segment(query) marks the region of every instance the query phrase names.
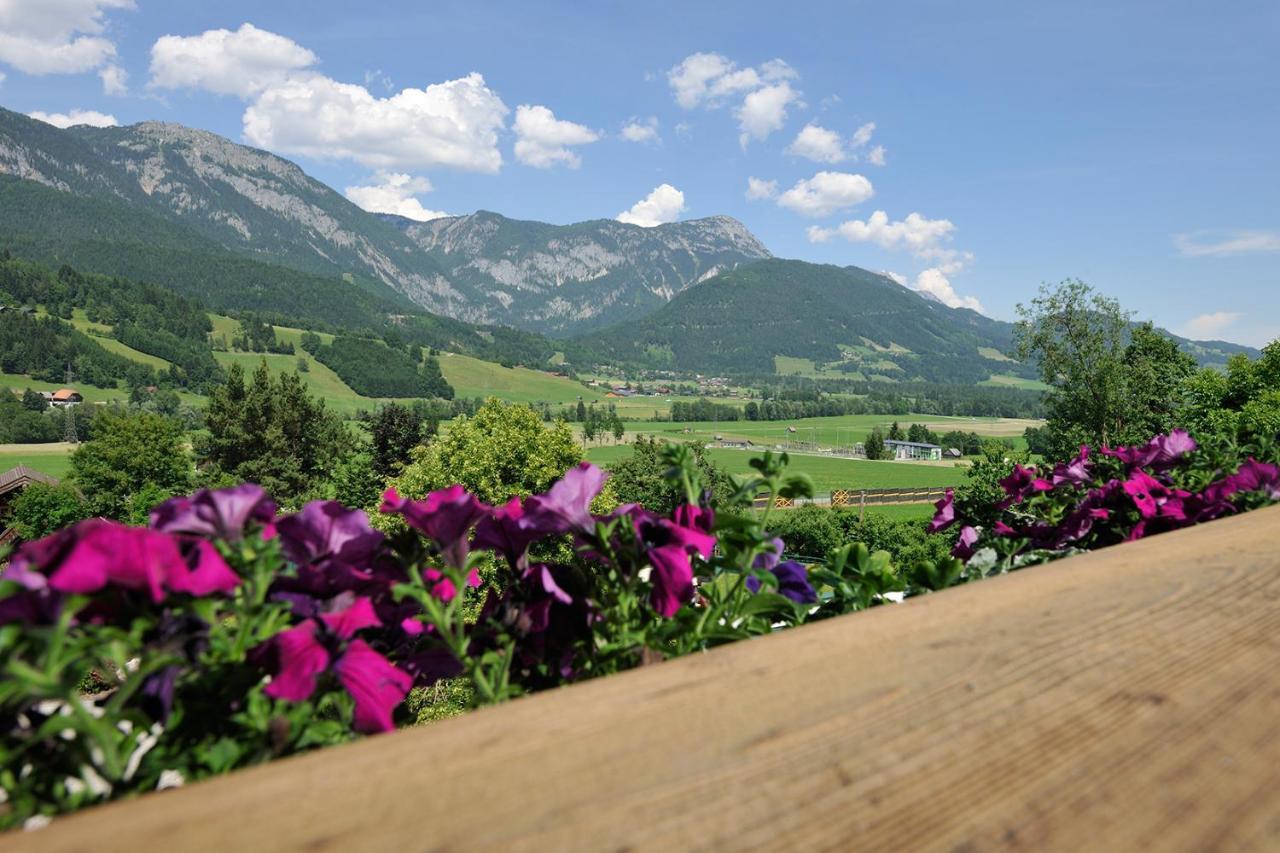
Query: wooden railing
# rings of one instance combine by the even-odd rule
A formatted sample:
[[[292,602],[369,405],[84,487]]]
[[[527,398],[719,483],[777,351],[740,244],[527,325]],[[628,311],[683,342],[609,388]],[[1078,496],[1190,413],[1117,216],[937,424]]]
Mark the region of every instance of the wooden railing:
[[[1280,849],[1280,511],[1277,507],[1118,547],[510,703],[430,726],[406,730],[64,818],[35,833],[4,835],[0,848],[48,851],[559,849],[815,848],[841,850],[1132,849]]]
[[[832,490],[829,495],[795,499],[774,498],[775,508],[789,508],[810,504],[822,506],[864,508],[870,505],[881,505],[934,503],[943,498],[946,492],[945,488],[927,487],[912,488],[844,489]],[[768,505],[769,497],[755,499],[755,508],[762,508]]]

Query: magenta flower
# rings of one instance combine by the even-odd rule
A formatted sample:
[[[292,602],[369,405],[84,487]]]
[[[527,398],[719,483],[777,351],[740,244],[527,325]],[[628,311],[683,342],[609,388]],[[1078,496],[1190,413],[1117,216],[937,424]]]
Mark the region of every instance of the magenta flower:
[[[216,490],[201,490],[188,497],[175,497],[154,508],[151,513],[150,522],[152,528],[170,533],[182,533],[234,542],[242,539],[250,521],[267,526],[274,520],[276,507],[261,487],[251,483],[246,483],[236,487]]]
[[[972,525],[963,527],[956,543],[951,551],[951,555],[963,561],[967,561],[974,555],[979,537],[978,531]]]
[[[361,629],[380,625],[370,601],[362,597],[340,602],[341,609],[332,610],[276,635],[254,650],[253,657],[272,672],[272,680],[263,691],[269,696],[291,702],[305,701],[316,690],[318,678],[330,671],[355,700],[354,729],[363,732],[389,731],[393,728],[391,712],[402,701],[413,683],[412,676],[394,666],[354,634]]]
[[[1087,485],[1091,480],[1089,457],[1089,448],[1082,444],[1080,448],[1079,455],[1067,463],[1060,463],[1056,465],[1052,474],[1052,486],[1056,488],[1066,484],[1075,485]]]
[[[349,510],[336,501],[314,501],[305,505],[301,512],[282,518],[275,523],[283,554],[298,567],[301,584],[313,592],[331,594],[355,588],[373,577],[372,566],[383,544],[384,536],[370,527],[367,515],[362,510]]]
[[[651,567],[650,582],[652,586],[650,601],[656,612],[665,617],[673,616],[693,595],[693,573],[691,559],[696,554],[707,560],[713,552],[716,544],[715,536],[700,528],[709,524],[709,511],[702,511],[695,507],[681,507],[673,514],[673,518],[686,520],[701,527],[688,527],[638,509],[632,517],[639,540],[643,543]]]
[[[1175,429],[1166,436],[1155,436],[1146,445],[1112,448],[1102,448],[1101,453],[1118,459],[1130,468],[1150,467],[1157,470],[1162,470],[1171,466],[1178,460],[1196,449],[1197,444],[1185,430]]]
[[[512,497],[504,506],[495,509],[477,523],[472,543],[473,548],[489,550],[502,554],[514,568],[523,568],[527,561],[527,548],[544,535],[526,522],[523,504],[519,498]]]
[[[956,517],[954,502],[954,490],[948,487],[943,498],[935,503],[936,512],[933,518],[927,526],[927,532],[936,533],[946,529],[955,523]]]
[[[785,545],[782,539],[775,537],[769,543],[770,547],[756,557],[753,563],[753,568],[771,570],[780,562],[785,549]]]
[[[1007,499],[998,505],[1002,510],[1022,501],[1029,496],[1039,492],[1050,491],[1053,487],[1052,483],[1038,476],[1035,467],[1024,467],[1015,462],[1013,473],[998,482],[1007,495]]]
[[[4,577],[16,580],[28,589],[38,589],[41,585],[35,576],[38,571],[46,577],[48,588],[67,594],[87,594],[99,591],[108,585],[147,592],[157,604],[170,592],[204,595],[233,590],[241,581],[209,542],[198,540],[183,540],[158,531],[131,527],[99,519],[83,521],[22,547]]]
[[[608,475],[592,464],[584,462],[571,469],[543,495],[532,496],[526,502],[524,508],[525,523],[544,534],[587,533],[595,528],[595,520],[590,511],[591,503],[601,490]]]
[[[423,500],[402,499],[393,487],[384,494],[380,512],[400,514],[410,526],[430,539],[437,545],[444,560],[455,568],[463,568],[469,551],[468,535],[473,525],[491,510],[458,484],[448,488],[432,492]]]
[[[1191,496],[1188,492],[1169,488],[1158,480],[1141,470],[1134,470],[1123,486],[1124,490],[1132,499],[1143,519],[1150,519],[1159,515],[1179,520],[1185,518],[1181,500]]]
[[[807,571],[803,565],[794,561],[784,561],[767,569],[777,580],[777,593],[799,604],[809,604],[816,603],[818,599],[817,594],[808,578]],[[762,585],[758,577],[748,575],[745,584],[752,593],[757,593]]]

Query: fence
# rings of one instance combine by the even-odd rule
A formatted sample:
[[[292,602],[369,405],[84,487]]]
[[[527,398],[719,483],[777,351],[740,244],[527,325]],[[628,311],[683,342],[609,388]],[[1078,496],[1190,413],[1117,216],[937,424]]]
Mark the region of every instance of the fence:
[[[945,489],[934,488],[858,489],[837,489],[832,491],[828,497],[801,498],[797,499],[775,498],[774,503],[775,508],[791,508],[802,505],[813,505],[837,507],[862,507],[874,505],[882,505],[924,503],[934,503],[945,497]],[[764,508],[768,503],[768,498],[758,498],[755,502],[755,508]]]

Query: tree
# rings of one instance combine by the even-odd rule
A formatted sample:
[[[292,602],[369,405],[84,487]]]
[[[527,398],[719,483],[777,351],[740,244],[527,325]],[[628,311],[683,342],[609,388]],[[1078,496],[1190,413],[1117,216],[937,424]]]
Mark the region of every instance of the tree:
[[[640,435],[633,441],[631,455],[609,465],[611,483],[618,501],[622,503],[637,503],[654,512],[669,513],[686,501],[680,486],[667,481],[664,475],[669,467],[661,455],[666,442],[650,437]],[[703,486],[710,489],[717,504],[722,505],[732,491],[731,477],[710,459],[703,445],[696,443],[688,443],[696,468],[700,472]]]
[[[263,361],[246,386],[243,368],[233,364],[223,385],[213,388],[204,417],[209,434],[200,447],[205,479],[211,482],[250,481],[260,484],[279,501],[289,505],[323,493],[328,475],[352,450],[353,440],[340,419],[326,408],[323,401],[311,396],[297,373],[284,373],[273,377]]]
[[[1197,370],[1195,359],[1181,350],[1176,342],[1155,330],[1150,322],[1132,328],[1129,342],[1122,356],[1126,402],[1117,443],[1128,444],[1144,442],[1177,426],[1177,417],[1183,403],[1179,390]]]
[[[40,538],[66,526],[90,516],[89,507],[83,496],[69,483],[50,484],[35,482],[25,487],[11,503],[5,520],[16,532],[19,540],[28,541]]]
[[[191,485],[192,466],[181,423],[153,412],[107,408],[98,412],[93,423],[91,440],[80,445],[71,458],[71,480],[83,493],[92,514],[141,523],[152,506],[168,497],[188,491]]]
[[[898,422],[894,421],[891,426],[886,439],[893,441],[904,441],[906,438]]]
[[[27,410],[33,412],[44,412],[49,406],[48,402],[39,392],[27,387],[22,397],[22,406]]]
[[[403,497],[421,498],[432,491],[460,483],[482,500],[498,505],[513,496],[523,497],[546,490],[568,470],[582,459],[583,452],[563,420],[549,427],[544,425],[535,410],[528,405],[508,404],[491,398],[471,417],[461,416],[429,444],[415,448],[411,454],[412,460],[391,483]]]
[[[1126,421],[1125,367],[1123,356],[1129,329],[1129,316],[1116,301],[1097,293],[1080,280],[1067,280],[1052,289],[1044,285],[1030,306],[1018,305],[1020,319],[1015,330],[1019,359],[1038,362],[1042,381],[1051,387],[1048,397],[1049,427],[1054,435],[1052,443],[1056,455],[1070,454],[1072,447],[1084,443],[1093,445],[1114,443]]]
[[[616,443],[621,440],[625,433],[625,425],[618,415],[615,412],[612,418],[612,433]]]
[[[885,458],[886,452],[884,441],[884,435],[879,427],[875,427],[868,436],[864,443],[864,449],[867,460],[877,460]]]
[[[579,398],[576,409],[576,418],[577,422],[582,423],[586,421],[587,416],[585,403]]]
[[[409,461],[411,450],[422,442],[422,419],[411,409],[394,402],[383,407],[367,420],[366,425],[369,431],[372,445],[371,461],[376,472],[385,479],[398,472],[403,465]]]

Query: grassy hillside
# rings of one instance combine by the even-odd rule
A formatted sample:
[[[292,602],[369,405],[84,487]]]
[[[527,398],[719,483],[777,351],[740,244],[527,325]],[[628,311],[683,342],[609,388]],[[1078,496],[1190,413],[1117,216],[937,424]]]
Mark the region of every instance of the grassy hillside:
[[[65,477],[70,469],[70,455],[75,445],[61,443],[28,445],[22,444],[0,444],[0,474],[18,465],[24,465],[40,472],[60,479]]]
[[[459,354],[443,353],[440,357],[441,370],[445,378],[455,390],[455,395],[462,398],[494,396],[516,402],[547,402],[555,404],[574,403],[581,399],[587,402],[604,399],[604,395],[573,380],[524,367],[504,367],[498,364]]]

